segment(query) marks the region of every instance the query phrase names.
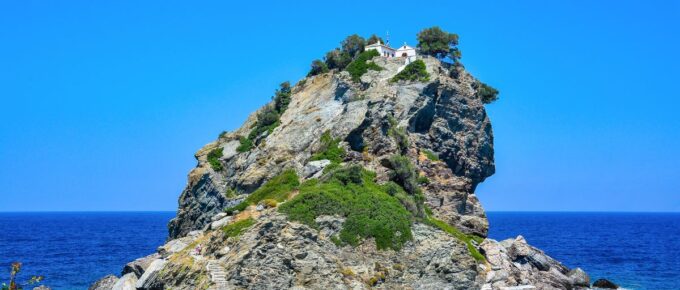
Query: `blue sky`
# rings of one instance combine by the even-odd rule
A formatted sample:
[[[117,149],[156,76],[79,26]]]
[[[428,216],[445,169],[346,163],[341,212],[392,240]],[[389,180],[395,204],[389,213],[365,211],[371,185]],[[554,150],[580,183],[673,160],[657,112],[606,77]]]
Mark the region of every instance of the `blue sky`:
[[[673,1],[434,1],[385,5],[347,1],[328,3],[294,1],[271,3],[265,1],[188,3],[165,1],[3,1],[0,10],[0,211],[81,210],[175,210],[189,170],[196,165],[192,154],[223,131],[237,128],[249,113],[269,100],[277,84],[285,80],[296,81],[306,74],[310,61],[336,46],[348,34],[390,33],[392,43],[414,43],[418,30],[435,25],[459,34],[464,64],[471,73],[502,91],[498,102],[487,106],[494,127],[497,173],[478,188],[478,194],[487,210],[603,211],[680,211],[680,120],[678,116],[680,61],[680,5]]]

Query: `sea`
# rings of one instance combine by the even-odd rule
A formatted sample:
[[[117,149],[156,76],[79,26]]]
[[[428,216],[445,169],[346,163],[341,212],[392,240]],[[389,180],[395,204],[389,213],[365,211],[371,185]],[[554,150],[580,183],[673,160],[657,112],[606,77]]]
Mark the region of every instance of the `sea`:
[[[581,267],[590,275],[592,281],[598,278],[606,278],[617,283],[626,289],[680,289],[680,213],[559,213],[537,212],[489,212],[490,238],[501,240],[521,235],[530,243],[570,267]],[[8,282],[10,265],[15,261],[22,262],[19,280],[28,280],[32,274],[45,276],[43,283],[55,289],[86,289],[96,280],[108,274],[119,274],[124,264],[137,258],[153,253],[167,238],[167,224],[175,212],[60,212],[56,213],[0,213],[0,282]]]

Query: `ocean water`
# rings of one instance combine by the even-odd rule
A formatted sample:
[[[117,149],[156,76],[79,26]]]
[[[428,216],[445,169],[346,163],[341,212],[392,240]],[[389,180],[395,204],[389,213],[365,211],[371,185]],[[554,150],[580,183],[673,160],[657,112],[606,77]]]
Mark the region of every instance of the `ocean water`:
[[[530,243],[571,267],[578,266],[587,271],[593,279],[604,277],[616,282],[628,289],[680,289],[680,214],[584,213],[518,213],[490,212],[489,217],[491,226],[490,237],[499,240],[523,235]],[[55,289],[86,289],[92,282],[109,273],[119,274],[124,264],[139,257],[152,253],[167,237],[167,222],[174,216],[174,212],[127,212],[123,213],[0,213],[0,281],[7,281],[11,261],[23,261],[23,278],[27,279],[31,273],[45,276],[44,283]]]
[[[154,252],[156,248],[164,242],[167,236],[167,223],[176,214],[172,212],[131,212],[91,213],[0,213],[0,281],[7,283],[9,272],[9,266],[12,261],[19,261],[23,263],[22,280],[30,279],[30,275],[41,275],[45,277],[44,284],[56,289],[87,289],[91,283],[108,274],[119,275],[125,263]]]
[[[530,244],[543,250],[549,255],[570,267],[581,267],[590,275],[592,283],[599,278],[606,278],[627,289],[672,290],[680,290],[680,213],[518,213],[492,212],[488,214],[490,226],[490,238],[501,240],[515,237],[521,234]]]

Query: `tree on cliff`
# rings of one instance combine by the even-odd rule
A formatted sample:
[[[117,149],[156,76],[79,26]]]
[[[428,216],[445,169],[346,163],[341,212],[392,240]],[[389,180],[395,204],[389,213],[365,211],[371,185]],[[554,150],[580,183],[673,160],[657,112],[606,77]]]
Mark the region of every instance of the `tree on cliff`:
[[[364,38],[356,34],[354,34],[347,37],[346,39],[342,41],[341,45],[342,51],[347,53],[353,58],[359,53],[363,52],[366,42]]]
[[[335,49],[330,51],[326,54],[325,59],[326,64],[329,69],[337,69],[342,70],[352,61],[352,57],[348,53],[344,52],[339,49]]]
[[[370,36],[366,42],[366,45],[369,45],[380,42],[380,43],[384,43],[383,39],[374,34]]]
[[[310,71],[309,72],[307,76],[312,76],[328,72],[329,70],[327,64],[320,60],[317,59],[312,62]]]
[[[458,35],[454,33],[447,33],[437,26],[433,27],[424,29],[418,33],[417,38],[419,42],[417,46],[422,54],[434,56],[441,59],[448,58],[457,63],[461,56],[460,50],[456,47],[458,44]]]

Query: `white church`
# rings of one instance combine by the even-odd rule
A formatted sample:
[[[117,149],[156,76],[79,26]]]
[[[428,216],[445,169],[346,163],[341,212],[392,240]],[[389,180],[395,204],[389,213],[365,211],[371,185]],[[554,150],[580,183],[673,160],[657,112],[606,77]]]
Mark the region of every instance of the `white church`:
[[[389,46],[389,41],[388,44],[382,44],[379,40],[378,42],[366,46],[365,49],[366,51],[371,50],[375,50],[379,52],[381,56],[388,58],[396,57],[405,59],[407,64],[415,60],[417,55],[415,48],[407,45],[405,42],[403,46],[396,49]]]

